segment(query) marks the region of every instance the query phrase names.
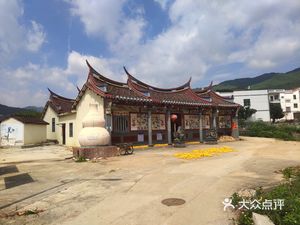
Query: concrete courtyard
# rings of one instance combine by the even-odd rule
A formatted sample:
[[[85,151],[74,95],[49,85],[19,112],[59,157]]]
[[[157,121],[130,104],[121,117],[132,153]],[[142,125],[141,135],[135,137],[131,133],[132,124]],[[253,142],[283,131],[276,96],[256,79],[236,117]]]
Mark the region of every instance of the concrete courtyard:
[[[246,188],[253,188],[261,186],[268,187],[280,182],[282,177],[278,170],[291,166],[300,165],[300,142],[286,142],[272,139],[243,137],[242,141],[222,143],[217,146],[228,146],[234,148],[235,152],[225,153],[217,156],[192,160],[174,158],[173,153],[213,147],[208,145],[190,145],[186,148],[179,149],[169,148],[155,148],[144,150],[136,150],[134,155],[103,159],[96,162],[85,162],[77,163],[73,161],[71,151],[61,146],[48,146],[23,149],[0,149],[0,215],[0,224],[42,224],[81,225],[86,224],[141,225],[223,225],[232,224],[233,213],[229,211],[224,212],[222,201],[236,191]],[[19,210],[37,210],[44,211],[35,215],[3,217],[3,215]],[[167,198],[180,198],[185,200],[185,204],[177,206],[166,206],[160,202]]]

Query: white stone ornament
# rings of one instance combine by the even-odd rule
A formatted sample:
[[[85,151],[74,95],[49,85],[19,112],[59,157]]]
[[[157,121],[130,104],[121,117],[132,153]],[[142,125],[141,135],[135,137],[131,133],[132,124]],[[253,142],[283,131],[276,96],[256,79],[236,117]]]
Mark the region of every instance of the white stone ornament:
[[[111,144],[110,143],[110,135],[108,131],[104,128],[105,123],[104,119],[102,119],[100,114],[98,111],[98,104],[90,104],[89,106],[89,110],[87,114],[84,118],[82,123],[83,129],[80,131],[78,140],[82,148],[83,147],[102,146]]]

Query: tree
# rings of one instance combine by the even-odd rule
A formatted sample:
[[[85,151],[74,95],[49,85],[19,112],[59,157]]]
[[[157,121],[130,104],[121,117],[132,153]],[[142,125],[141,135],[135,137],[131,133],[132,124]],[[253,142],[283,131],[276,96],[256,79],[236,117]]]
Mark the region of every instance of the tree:
[[[42,114],[43,113],[31,110],[24,110],[17,112],[12,115],[21,116],[32,117],[36,117],[40,118]]]
[[[281,107],[280,103],[271,103],[270,106],[270,116],[272,120],[272,124],[273,122],[274,124],[276,119],[280,119],[284,117],[283,111]]]
[[[254,113],[256,113],[257,110],[253,109],[249,107],[245,106],[246,107],[242,107],[239,109],[238,116],[240,120],[246,120],[251,117]]]

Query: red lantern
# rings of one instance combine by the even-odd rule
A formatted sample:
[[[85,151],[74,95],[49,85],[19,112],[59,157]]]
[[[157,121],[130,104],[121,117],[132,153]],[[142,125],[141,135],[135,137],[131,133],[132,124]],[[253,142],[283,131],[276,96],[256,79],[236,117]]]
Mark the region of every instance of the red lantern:
[[[177,115],[176,114],[172,114],[171,117],[171,119],[174,123],[176,121],[177,117]]]

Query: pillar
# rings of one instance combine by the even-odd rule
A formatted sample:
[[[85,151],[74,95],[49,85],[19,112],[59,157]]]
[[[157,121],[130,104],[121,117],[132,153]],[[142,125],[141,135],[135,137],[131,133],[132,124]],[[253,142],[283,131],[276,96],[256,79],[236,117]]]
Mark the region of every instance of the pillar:
[[[217,110],[215,109],[213,109],[212,114],[213,118],[213,122],[212,127],[213,129],[217,129]]]
[[[168,139],[168,144],[170,145],[172,144],[172,140],[171,127],[171,114],[170,110],[167,110],[167,125]]]
[[[232,137],[236,139],[239,139],[239,134],[238,119],[238,109],[237,109],[234,116],[232,120]]]
[[[218,128],[217,123],[218,113],[218,109],[214,109],[213,112],[213,129],[215,130],[216,134],[216,139],[218,139]]]
[[[151,110],[148,110],[148,146],[151,146],[149,147],[153,146],[152,137],[152,119]]]
[[[203,121],[202,110],[200,110],[199,113],[199,139],[202,144],[203,142]]]

